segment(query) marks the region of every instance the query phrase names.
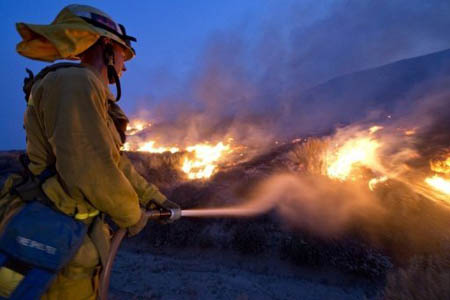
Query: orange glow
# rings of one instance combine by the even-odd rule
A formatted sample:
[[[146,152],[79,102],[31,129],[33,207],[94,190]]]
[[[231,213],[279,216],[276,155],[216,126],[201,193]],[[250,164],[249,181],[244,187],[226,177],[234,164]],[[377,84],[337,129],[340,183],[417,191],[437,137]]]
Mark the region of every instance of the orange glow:
[[[377,149],[380,147],[380,143],[373,139],[366,137],[356,138],[348,140],[333,153],[328,154],[327,159],[328,164],[327,175],[331,178],[343,181],[349,177],[355,165],[371,166],[376,164],[377,159],[376,154]]]
[[[446,159],[438,160],[437,159],[430,161],[430,167],[432,171],[439,173],[446,174],[450,174],[450,154]]]
[[[152,124],[148,122],[139,120],[133,120],[127,125],[126,134],[130,136],[138,133],[151,126]]]
[[[125,142],[122,146],[120,150],[123,151],[131,151],[131,146],[129,142]]]
[[[382,126],[373,126],[369,128],[369,129],[370,134],[373,134],[380,130],[384,129],[383,128]]]
[[[193,154],[185,158],[183,162],[182,169],[187,175],[189,179],[200,179],[207,178],[211,177],[214,173],[217,167],[217,163],[222,159],[224,155],[231,152],[229,145],[224,145],[221,141],[214,146],[207,144],[199,144],[185,148],[187,149],[185,150]]]
[[[156,153],[158,154],[168,152],[173,153],[182,152],[186,152],[182,161],[181,170],[186,174],[188,179],[205,179],[211,177],[217,170],[217,163],[222,160],[227,154],[232,152],[230,144],[225,144],[221,141],[215,145],[211,145],[207,143],[196,144],[183,149],[176,146],[167,146],[157,145],[155,140],[140,141],[134,140],[135,141],[125,143],[120,150],[125,151],[135,151],[152,153]],[[228,142],[232,142],[234,138],[227,138]],[[240,149],[238,146],[236,149]]]
[[[410,136],[415,134],[416,132],[416,130],[414,129],[410,129],[412,130],[406,130],[404,133],[405,135]]]
[[[437,175],[432,176],[434,177],[429,177],[425,179],[425,182],[436,190],[447,195],[450,195],[450,180],[449,180]]]
[[[138,147],[137,151],[144,152],[157,153],[161,153],[168,152],[175,153],[180,151],[179,148],[175,147],[162,147],[164,146],[157,147],[153,146],[155,145],[155,141],[149,141],[142,144]]]
[[[388,180],[388,177],[386,176],[382,176],[380,177],[371,179],[368,184],[371,191],[374,191],[377,184],[384,182]]]
[[[361,132],[358,137],[350,137],[347,139],[333,151],[328,153],[326,160],[328,164],[326,173],[331,178],[343,181],[349,179],[355,180],[355,174],[353,173],[356,166],[364,166],[370,168],[377,165],[377,149],[381,146],[380,142],[369,136],[365,133]],[[376,184],[387,180],[386,176],[378,178],[373,178],[369,183],[369,187],[372,191]],[[383,126],[373,126],[369,128],[369,135],[371,135],[383,129]]]

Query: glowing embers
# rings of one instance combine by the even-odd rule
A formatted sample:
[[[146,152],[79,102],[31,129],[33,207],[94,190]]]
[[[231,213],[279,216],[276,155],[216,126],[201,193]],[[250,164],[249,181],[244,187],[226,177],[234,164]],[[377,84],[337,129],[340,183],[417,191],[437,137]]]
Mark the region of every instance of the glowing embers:
[[[388,180],[390,178],[381,172],[379,157],[382,145],[381,141],[376,133],[384,128],[381,126],[373,126],[367,129],[360,129],[356,128],[348,131],[343,131],[339,133],[333,138],[329,144],[335,146],[329,146],[325,156],[326,167],[325,168],[325,173],[329,178],[341,181],[353,181],[362,180],[367,181],[370,190],[374,191],[377,185]]]
[[[127,135],[129,136],[137,134],[147,128],[151,126],[152,124],[148,122],[140,120],[133,120],[127,125],[126,134]]]
[[[148,141],[139,145],[138,149],[136,150],[141,152],[160,153],[169,152],[174,153],[178,152],[181,150],[177,147],[166,147],[162,146],[156,147],[155,145],[155,141]]]
[[[380,147],[380,143],[370,137],[358,137],[350,139],[331,153],[328,153],[327,158],[328,167],[327,168],[327,175],[331,178],[341,180],[343,181],[349,179],[356,180],[357,175],[353,172],[356,166],[365,166],[369,167],[376,164],[377,159],[376,150]]]
[[[180,152],[180,149],[177,147],[175,147],[155,146],[156,142],[156,141],[151,140],[149,141],[142,142],[136,143],[132,143],[128,142],[124,143],[121,149],[123,151],[137,151],[142,152],[157,153],[161,153],[168,152],[173,153]]]
[[[368,185],[369,185],[369,189],[372,191],[374,191],[376,186],[380,183],[382,183],[388,180],[389,178],[386,176],[383,176],[379,177],[370,179]]]
[[[411,136],[416,134],[416,130],[414,129],[408,129],[410,130],[405,130],[404,133],[406,136]]]
[[[425,179],[425,182],[436,190],[450,197],[450,179],[448,178],[450,173],[450,153],[449,153],[439,158],[430,161],[430,168],[433,172],[444,174],[442,175],[434,175]]]
[[[231,153],[232,151],[230,144],[225,144],[222,142],[212,145],[208,143],[203,143],[189,146],[184,149],[174,146],[158,146],[155,140],[130,143],[128,142],[123,145],[122,150],[125,151],[135,151],[153,153],[159,154],[168,152],[173,153],[183,152],[185,153],[182,160],[181,169],[187,176],[188,179],[206,179],[211,177],[217,170],[218,166],[217,164],[225,158],[227,154]],[[233,141],[229,139],[230,142]]]
[[[440,176],[436,175],[434,175],[434,176],[426,178],[425,181],[426,183],[435,189],[445,194],[450,196],[450,180],[447,180]]]
[[[449,152],[448,157],[441,159],[430,160],[430,166],[431,170],[438,173],[449,174],[450,174],[450,154]]]
[[[385,127],[381,126],[378,126],[376,125],[369,128],[369,133],[372,134],[376,133],[378,131],[383,129]]]
[[[208,178],[212,176],[217,168],[217,164],[224,156],[232,151],[229,145],[226,145],[220,142],[213,146],[208,144],[199,144],[185,148],[188,153],[184,159],[182,166],[182,170],[186,173],[189,179],[199,179]]]

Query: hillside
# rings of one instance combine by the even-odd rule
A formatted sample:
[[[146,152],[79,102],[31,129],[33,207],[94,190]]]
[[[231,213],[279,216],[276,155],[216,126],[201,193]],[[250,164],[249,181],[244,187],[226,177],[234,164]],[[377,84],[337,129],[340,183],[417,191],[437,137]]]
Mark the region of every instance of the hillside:
[[[337,124],[346,124],[368,120],[373,121],[384,121],[388,115],[395,117],[407,114],[416,107],[418,102],[424,99],[436,96],[450,95],[450,49],[426,55],[402,60],[382,66],[337,77],[304,92],[291,103],[288,116],[290,130],[297,131],[296,122],[301,119],[301,124],[306,126],[299,131],[309,134],[327,132]],[[446,97],[447,104],[450,105],[450,97]]]

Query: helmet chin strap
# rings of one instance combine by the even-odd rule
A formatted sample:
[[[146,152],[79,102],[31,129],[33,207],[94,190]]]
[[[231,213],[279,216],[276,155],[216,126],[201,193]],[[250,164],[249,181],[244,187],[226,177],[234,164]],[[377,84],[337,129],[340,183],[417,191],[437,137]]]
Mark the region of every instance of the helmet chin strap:
[[[109,65],[107,66],[108,78],[111,82],[112,80],[110,79],[113,79],[115,83],[116,87],[116,97],[115,102],[117,102],[120,100],[121,96],[121,86],[120,82],[119,77],[113,65]]]
[[[119,77],[114,66],[115,61],[114,54],[113,46],[110,44],[106,44],[104,48],[104,60],[105,64],[107,67],[107,73],[109,82],[114,82],[116,85],[116,97],[115,102],[119,101],[121,97],[121,87]]]

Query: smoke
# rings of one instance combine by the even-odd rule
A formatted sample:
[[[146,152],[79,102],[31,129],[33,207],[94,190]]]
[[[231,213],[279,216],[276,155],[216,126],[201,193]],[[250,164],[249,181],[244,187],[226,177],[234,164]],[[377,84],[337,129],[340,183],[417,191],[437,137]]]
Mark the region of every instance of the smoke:
[[[285,174],[273,175],[257,184],[242,203],[232,206],[217,208],[187,209],[182,212],[182,216],[197,217],[250,217],[260,215],[275,209],[286,223],[295,228],[306,229],[323,236],[335,236],[347,231],[358,222],[370,223],[381,218],[384,214],[383,208],[379,206],[372,193],[368,191],[367,186],[351,184],[339,183],[324,176],[318,176],[291,174]]]
[[[262,25],[261,30],[249,39],[238,30],[218,32],[211,37],[186,83],[183,91],[167,95],[151,116],[156,123],[151,129],[151,135],[156,136],[164,143],[190,144],[207,140],[214,142],[232,137],[237,143],[264,150],[276,140],[305,136],[334,134],[328,140],[329,144],[338,143],[373,125],[384,127],[373,136],[383,142],[379,160],[369,166],[370,175],[387,174],[390,179],[371,193],[366,184],[337,182],[319,174],[301,175],[284,174],[271,176],[260,184],[242,205],[212,210],[204,214],[233,216],[255,215],[275,208],[291,226],[307,229],[324,236],[340,234],[359,227],[373,240],[385,245],[391,243],[399,248],[424,249],[442,237],[441,232],[448,232],[448,210],[428,205],[430,195],[418,184],[429,171],[429,160],[450,147],[450,50],[407,60],[401,60],[449,48],[448,36],[450,5],[449,1],[363,1],[351,0],[319,2],[309,1],[289,6]],[[429,216],[442,216],[433,219],[417,216],[420,209],[426,210]],[[313,170],[321,169],[313,163],[307,162]],[[415,132],[407,136],[406,131]],[[399,246],[403,240],[406,246]]]
[[[435,253],[444,250],[450,238],[450,211],[449,207],[436,202],[432,202],[416,193],[407,186],[397,181],[391,181],[381,184],[374,192],[370,192],[365,184],[352,182],[337,182],[323,176],[301,176],[289,174],[272,176],[262,183],[255,192],[253,200],[258,203],[273,203],[283,223],[292,228],[302,231],[307,231],[326,238],[334,238],[351,234],[357,235],[368,243],[381,248],[399,260],[405,261],[413,255],[427,253]]]
[[[305,229],[323,236],[334,236],[346,232],[354,225],[361,222],[368,223],[381,218],[384,214],[383,208],[378,205],[373,196],[368,190],[366,186],[351,184],[339,183],[323,176],[298,176],[286,174],[276,175],[261,183],[254,194],[253,199],[259,199],[262,203],[273,202],[277,211],[287,223],[295,228]]]
[[[395,118],[386,118],[380,122],[375,123],[366,120],[339,128],[333,135],[308,140],[293,148],[287,157],[299,168],[300,172],[270,175],[251,188],[252,192],[244,196],[241,204],[220,208],[191,210],[187,215],[198,216],[250,217],[276,210],[284,224],[296,229],[305,230],[324,237],[334,237],[351,233],[360,234],[364,240],[382,248],[401,260],[418,253],[433,253],[441,248],[450,237],[450,213],[448,196],[436,191],[425,183],[424,179],[433,173],[430,167],[430,160],[443,154],[448,155],[450,151],[449,94],[444,92],[418,98],[415,106],[407,110],[399,110]],[[329,179],[327,172],[329,152],[351,140],[369,139],[377,142],[376,155],[352,166],[355,170],[345,181]],[[373,178],[385,178],[369,188],[368,181]],[[377,130],[369,130],[373,125],[377,125]]]
[[[380,119],[398,109],[406,111],[414,107],[417,96],[425,92],[438,92],[427,81],[448,75],[448,54],[443,58],[437,57],[433,60],[399,64],[388,67],[332,79],[345,74],[450,47],[447,36],[449,25],[450,4],[446,1],[435,1],[431,4],[420,1],[384,1],[308,1],[274,9],[274,16],[265,18],[259,28],[250,38],[245,28],[238,28],[213,34],[198,57],[198,61],[184,84],[176,88],[176,92],[168,94],[158,101],[160,105],[151,113],[151,120],[158,124],[152,128],[150,135],[166,143],[190,144],[207,140],[214,142],[231,136],[243,144],[262,147],[272,143],[274,139],[328,133],[338,124],[346,124],[367,119]],[[165,74],[168,79],[177,77]]]
[[[446,1],[438,1],[426,2],[418,0],[410,1],[403,0],[397,1],[382,0],[378,1],[363,1],[352,0],[348,1],[333,1],[327,9],[327,13],[319,20],[305,26],[302,21],[303,16],[310,12],[303,9],[296,10],[293,14],[298,21],[291,34],[292,44],[296,53],[289,58],[291,66],[294,66],[292,74],[293,78],[305,78],[304,85],[311,86],[339,75],[377,66],[405,58],[421,55],[448,48],[450,45],[446,38],[446,29],[450,25],[450,21],[447,17],[450,10],[450,4]]]

